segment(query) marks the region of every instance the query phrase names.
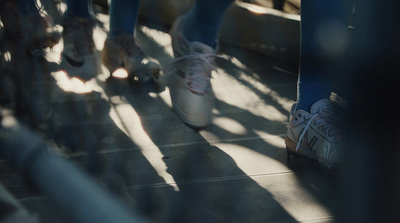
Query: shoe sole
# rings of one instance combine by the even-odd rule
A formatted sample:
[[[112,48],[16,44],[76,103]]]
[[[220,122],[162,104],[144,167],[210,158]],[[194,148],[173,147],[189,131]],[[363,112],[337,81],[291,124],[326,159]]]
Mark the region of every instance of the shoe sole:
[[[299,151],[298,149],[296,152],[296,148],[297,144],[286,135],[285,137],[285,141],[288,158],[288,162],[289,160],[289,156],[292,155],[296,157],[304,158],[312,161],[316,161],[325,168],[329,170],[336,168],[336,167],[338,164],[336,163],[329,165],[321,159],[316,155],[314,153],[310,152],[306,149],[302,149],[300,145]]]
[[[214,98],[212,94],[204,95],[198,95],[191,92],[185,85],[183,79],[176,74],[173,74],[169,80],[168,87],[169,85],[171,99],[174,111],[176,112],[183,122],[189,125],[197,128],[201,128],[207,126],[211,122],[212,118],[212,111]]]
[[[288,155],[289,154],[291,154],[297,156],[314,160],[319,161],[321,160],[313,153],[307,151],[306,149],[302,149],[300,145],[300,149],[296,151],[297,144],[286,135],[285,138],[285,142]]]

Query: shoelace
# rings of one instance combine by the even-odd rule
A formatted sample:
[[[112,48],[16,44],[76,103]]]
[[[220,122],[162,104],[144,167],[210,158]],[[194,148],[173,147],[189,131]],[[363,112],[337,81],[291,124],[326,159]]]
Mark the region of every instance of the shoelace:
[[[329,108],[323,108],[317,113],[319,114],[321,118],[315,121],[315,124],[320,127],[322,131],[326,132],[329,137],[333,137],[336,138],[340,137],[340,133],[337,127],[339,122],[339,120],[336,114]]]
[[[300,135],[299,140],[296,146],[296,151],[298,151],[300,145],[304,137],[304,136],[312,122],[318,115],[319,114],[314,114],[309,120],[306,125],[304,129]]]
[[[325,108],[321,108],[316,114],[312,115],[310,119],[308,121],[304,129],[300,135],[299,140],[296,146],[296,151],[298,151],[300,145],[309,127],[314,120],[314,124],[324,132],[330,137],[339,138],[340,134],[335,125],[334,123],[338,121],[337,120],[336,115],[330,110],[332,109]]]
[[[174,59],[171,63],[167,65],[165,70],[167,75],[171,75],[175,72],[177,68],[172,69],[172,67],[176,67],[180,64],[184,62],[188,62],[190,69],[188,73],[187,85],[190,90],[195,93],[200,94],[204,94],[209,86],[209,82],[211,78],[211,72],[216,69],[213,62],[212,58],[221,57],[221,56],[215,54],[207,53],[202,53],[192,52],[192,54],[187,55]]]

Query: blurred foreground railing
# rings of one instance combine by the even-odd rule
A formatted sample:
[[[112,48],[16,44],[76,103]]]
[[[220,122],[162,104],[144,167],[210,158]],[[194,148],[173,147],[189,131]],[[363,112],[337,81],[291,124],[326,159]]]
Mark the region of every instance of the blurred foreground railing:
[[[51,148],[39,137],[19,123],[13,116],[3,111],[0,130],[0,151],[7,159],[10,162],[21,171],[25,173],[38,189],[44,194],[49,196],[54,202],[60,206],[62,210],[76,222],[85,223],[104,223],[114,222],[123,223],[146,222],[146,220],[127,208],[125,205],[114,196],[99,186],[91,177],[67,160],[55,154]]]

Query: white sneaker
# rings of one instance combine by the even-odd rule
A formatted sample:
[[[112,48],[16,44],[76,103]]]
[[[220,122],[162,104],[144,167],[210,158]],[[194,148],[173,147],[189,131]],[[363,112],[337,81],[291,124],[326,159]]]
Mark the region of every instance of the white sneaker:
[[[292,106],[290,114],[290,121],[285,141],[288,153],[297,154],[319,161],[323,165],[329,168],[331,168],[333,164],[340,162],[342,151],[342,134],[338,125],[338,117],[334,114],[332,105],[328,99],[323,99],[314,103],[311,108],[311,113],[301,110],[294,112],[295,104]]]
[[[171,32],[172,43],[175,59],[171,66],[172,74],[169,78],[168,83],[171,98],[174,110],[185,123],[191,126],[200,128],[208,125],[212,119],[212,112],[214,97],[210,81],[212,70],[215,70],[215,64],[216,50],[207,45],[200,42],[189,42],[183,35],[181,31],[185,16],[181,16],[175,22]]]

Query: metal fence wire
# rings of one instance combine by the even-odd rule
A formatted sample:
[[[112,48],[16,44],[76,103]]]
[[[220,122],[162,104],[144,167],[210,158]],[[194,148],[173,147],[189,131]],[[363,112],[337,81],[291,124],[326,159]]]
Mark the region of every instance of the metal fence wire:
[[[44,194],[50,197],[66,214],[72,222],[146,222],[147,220],[139,215],[135,210],[128,209],[130,203],[122,201],[119,195],[121,188],[114,183],[103,181],[107,186],[101,186],[96,176],[102,168],[106,168],[109,176],[117,175],[119,161],[113,161],[109,168],[99,166],[94,155],[96,143],[92,127],[88,123],[91,104],[86,102],[87,97],[92,95],[77,95],[73,93],[64,92],[56,88],[55,80],[51,75],[53,65],[46,60],[44,50],[33,48],[29,33],[24,32],[26,27],[21,25],[23,19],[16,9],[17,3],[13,1],[2,1],[1,18],[2,22],[0,42],[1,47],[0,52],[1,60],[0,81],[1,119],[0,136],[2,157],[24,174],[32,188],[36,188]],[[13,208],[8,213],[6,208],[1,216],[2,222],[35,222],[36,218],[28,215],[26,211],[19,212],[17,217],[12,216]],[[49,9],[48,13],[53,13],[55,18],[61,18],[59,6],[62,2],[56,1],[45,1],[40,10]],[[82,163],[78,165],[67,158],[74,156],[74,153],[84,154]],[[20,205],[15,205],[11,202],[10,207],[16,207],[23,209]],[[23,35],[15,34],[15,30],[22,31]],[[7,201],[4,196],[1,196],[1,201]],[[57,94],[62,97],[55,100]]]

